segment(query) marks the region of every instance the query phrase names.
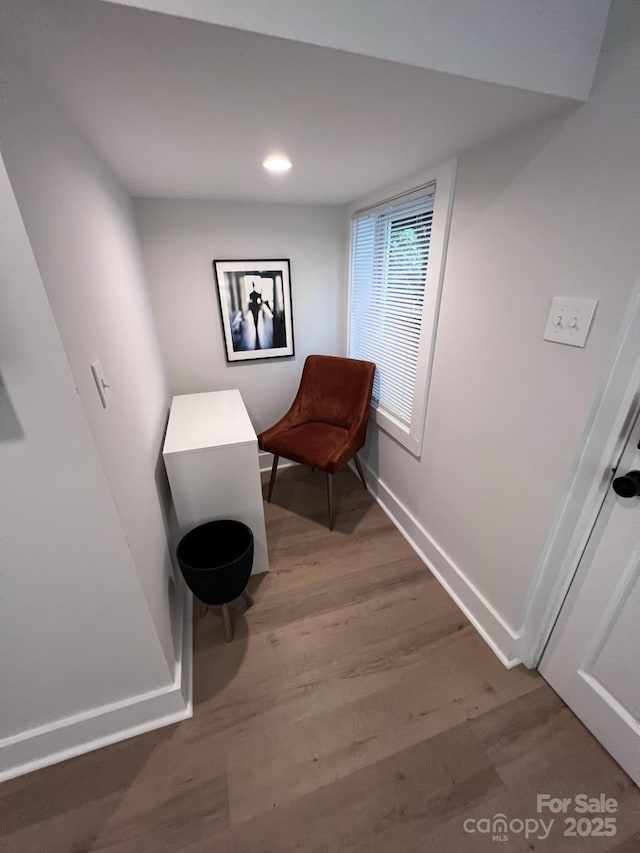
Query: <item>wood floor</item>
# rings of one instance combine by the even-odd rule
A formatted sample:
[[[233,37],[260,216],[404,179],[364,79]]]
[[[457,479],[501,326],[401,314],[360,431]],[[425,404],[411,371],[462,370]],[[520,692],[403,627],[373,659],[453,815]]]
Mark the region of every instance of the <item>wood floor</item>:
[[[335,477],[336,529],[326,529],[324,475],[296,467],[280,473],[267,515],[271,573],[251,580],[255,606],[245,613],[238,602],[235,640],[225,645],[222,621],[210,612],[196,627],[194,668],[194,719],[141,736],[0,785],[0,850],[7,853],[163,853],[283,853],[287,851],[361,851],[365,853],[414,853],[478,850],[615,851],[623,853],[640,850],[640,792],[538,675],[521,668],[507,672],[349,470]],[[509,818],[536,818],[536,793],[572,797],[581,792],[618,799],[617,834],[612,838],[564,838],[562,815],[545,841],[512,832],[504,842],[464,831],[463,822],[502,813]]]

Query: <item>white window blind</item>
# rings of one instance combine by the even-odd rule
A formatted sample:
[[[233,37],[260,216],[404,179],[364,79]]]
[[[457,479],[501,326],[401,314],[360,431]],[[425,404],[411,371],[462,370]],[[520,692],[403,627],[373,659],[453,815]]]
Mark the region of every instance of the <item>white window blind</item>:
[[[349,353],[352,357],[373,361],[377,365],[373,394],[373,406],[390,415],[408,428],[412,421],[420,352],[427,269],[430,250],[435,192],[435,184],[409,195],[354,214],[352,229],[351,285],[350,304]]]

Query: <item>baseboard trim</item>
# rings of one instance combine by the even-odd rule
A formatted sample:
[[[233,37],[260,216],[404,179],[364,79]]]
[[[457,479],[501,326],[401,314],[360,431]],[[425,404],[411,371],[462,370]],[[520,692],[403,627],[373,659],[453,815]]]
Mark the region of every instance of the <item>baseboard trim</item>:
[[[261,473],[270,472],[273,464],[273,454],[265,451],[259,451],[259,465]],[[281,458],[278,465],[278,470],[298,465],[296,461]]]
[[[174,683],[180,683],[180,691],[182,696],[185,715],[184,720],[193,716],[193,595],[183,581],[183,605],[182,609],[183,619],[181,636],[182,640],[179,658],[176,667]]]
[[[363,463],[362,465],[370,492],[382,509],[436,578],[454,600],[505,667],[509,669],[518,665],[523,661],[514,653],[522,637],[500,615],[415,517],[384,482],[378,478],[369,466]]]
[[[192,694],[192,599],[189,592],[183,596],[183,622],[181,634],[181,648],[174,674],[174,681],[166,687],[58,720],[46,725],[31,729],[0,741],[0,782],[4,781],[100,748],[189,718],[193,715]]]

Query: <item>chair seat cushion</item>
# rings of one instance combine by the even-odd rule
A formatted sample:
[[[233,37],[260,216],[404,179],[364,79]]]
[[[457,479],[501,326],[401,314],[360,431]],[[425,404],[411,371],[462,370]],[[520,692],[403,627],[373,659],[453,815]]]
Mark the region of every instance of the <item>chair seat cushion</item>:
[[[345,428],[324,423],[309,421],[284,430],[271,429],[259,435],[260,447],[264,450],[309,466],[333,473],[350,459],[350,434]]]

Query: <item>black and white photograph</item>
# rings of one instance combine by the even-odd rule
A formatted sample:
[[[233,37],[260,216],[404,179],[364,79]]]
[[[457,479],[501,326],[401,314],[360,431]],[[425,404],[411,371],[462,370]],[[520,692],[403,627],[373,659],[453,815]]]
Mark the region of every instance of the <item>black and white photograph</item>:
[[[221,315],[227,362],[232,362],[290,356],[294,354],[293,330],[291,300],[290,267],[288,259],[273,260],[248,260],[244,261],[218,260],[213,263]]]

